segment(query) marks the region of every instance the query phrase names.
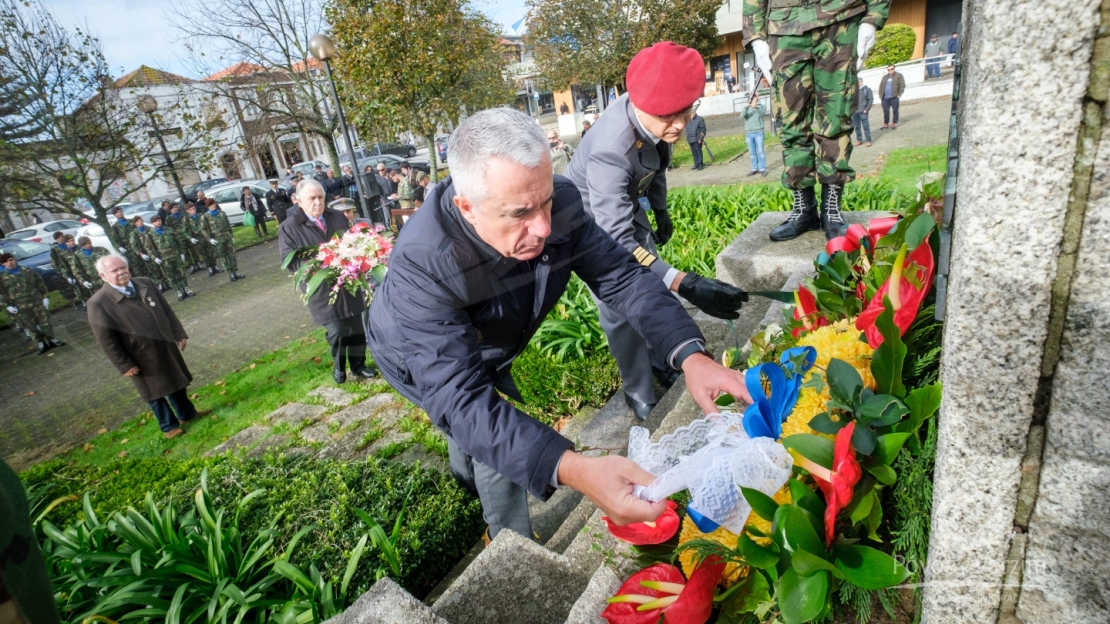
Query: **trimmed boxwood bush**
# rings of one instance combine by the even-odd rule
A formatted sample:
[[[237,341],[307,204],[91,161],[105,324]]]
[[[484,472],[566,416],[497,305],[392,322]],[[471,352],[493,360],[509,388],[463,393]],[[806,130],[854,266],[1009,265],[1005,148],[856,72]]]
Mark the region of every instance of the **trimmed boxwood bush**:
[[[904,24],[889,24],[876,34],[876,42],[865,62],[865,68],[880,67],[907,61],[911,59],[916,45],[916,34],[911,26]]]
[[[514,362],[512,370],[514,380],[525,401],[523,405],[517,404],[526,413],[547,424],[551,424],[562,417],[574,415],[584,404],[600,407],[621,384],[618,368],[608,349],[600,349],[587,352],[583,358],[574,357],[558,362],[542,353],[534,344],[530,344]]]
[[[432,589],[479,538],[484,527],[479,502],[447,475],[410,464],[399,464],[371,459],[361,463],[283,455],[252,458],[228,455],[188,460],[154,459],[122,460],[101,468],[55,461],[43,463],[25,472],[21,478],[40,500],[90,492],[95,509],[102,519],[130,505],[140,509],[146,492],[151,492],[157,502],[171,501],[180,509],[191,509],[190,499],[204,467],[208,467],[209,490],[217,506],[232,507],[247,493],[260,488],[267,490],[244,514],[239,524],[244,535],[252,535],[279,517],[280,543],[286,543],[300,529],[312,523],[317,528],[303,537],[291,561],[303,569],[315,564],[325,578],[342,579],[349,555],[368,527],[355,516],[354,507],[363,509],[388,528],[407,502],[403,527],[398,546],[402,567],[401,578],[395,579],[415,596],[422,596]],[[369,547],[351,583],[350,597],[355,598],[372,586],[380,553]],[[60,528],[81,515],[80,503],[64,503],[46,517]]]

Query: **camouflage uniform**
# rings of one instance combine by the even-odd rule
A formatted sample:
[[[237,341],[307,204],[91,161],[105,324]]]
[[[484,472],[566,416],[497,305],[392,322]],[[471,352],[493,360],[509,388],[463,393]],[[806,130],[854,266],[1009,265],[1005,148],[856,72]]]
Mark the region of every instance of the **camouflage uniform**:
[[[130,271],[133,276],[150,276],[145,270],[145,265],[139,257],[137,250],[132,252],[131,235],[135,228],[126,220],[121,223],[119,219],[112,219],[111,225],[112,229],[116,236],[121,248],[121,254],[127,259]]]
[[[149,240],[157,258],[161,259],[162,263],[159,266],[165,278],[165,282],[169,284],[176,290],[180,291],[187,288],[187,281],[180,251],[180,237],[175,227],[163,227],[160,232],[158,228],[151,228]]]
[[[398,199],[401,209],[405,209],[410,210],[415,208],[415,195],[413,187],[411,183],[407,177],[402,176],[398,184]]]
[[[150,277],[160,283],[164,283],[166,279],[159,265],[153,261],[158,255],[150,238],[153,234],[153,228],[145,223],[143,230],[133,227],[130,233],[129,247],[134,255],[137,264],[142,270],[141,275]],[[142,255],[148,256],[149,260],[143,260]]]
[[[190,249],[191,254],[199,265],[206,267],[214,267],[216,260],[214,250],[209,242],[205,240],[206,236],[202,229],[202,223],[200,213],[193,216],[186,215],[185,220],[185,233],[188,238],[195,239],[198,241],[195,245],[191,241],[186,240]]]
[[[10,306],[18,309],[18,320],[21,326],[33,334],[35,340],[41,342],[48,338],[54,339],[56,335],[50,322],[49,313],[41,301],[49,295],[49,290],[38,272],[28,267],[18,267],[15,273],[10,272],[5,268],[0,268],[0,305],[6,308]]]
[[[792,190],[812,187],[817,183],[842,185],[853,180],[856,174],[849,164],[851,152],[851,115],[856,109],[858,94],[856,67],[859,24],[871,23],[881,30],[888,16],[890,0],[744,0],[743,33],[745,45],[756,39],[766,39],[770,49],[773,76],[772,115],[781,124],[784,168],[781,183]]]
[[[74,254],[75,260],[75,272],[80,275],[77,279],[81,282],[87,282],[92,285],[90,290],[94,293],[103,286],[103,282],[100,277],[95,265],[96,261],[110,253],[108,250],[102,247],[94,247],[89,254],[85,254],[83,249],[79,248]]]
[[[205,239],[218,241],[214,247],[215,253],[221,260],[226,271],[237,272],[238,268],[232,228],[227,216],[222,210],[218,210],[214,215],[209,210],[201,215],[201,228]]]
[[[194,248],[189,239],[195,237],[191,235],[188,225],[188,214],[179,211],[178,216],[171,214],[166,218],[165,223],[166,227],[174,230],[178,244],[178,249],[179,255],[184,256],[182,261],[188,266],[194,266],[200,261],[195,253]]]

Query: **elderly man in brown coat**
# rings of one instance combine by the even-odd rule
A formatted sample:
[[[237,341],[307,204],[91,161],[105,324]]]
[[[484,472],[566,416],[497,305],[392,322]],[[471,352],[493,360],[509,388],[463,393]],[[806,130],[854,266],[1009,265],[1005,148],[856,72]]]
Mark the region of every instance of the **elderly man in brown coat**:
[[[166,438],[173,438],[183,433],[180,424],[201,416],[187,397],[187,387],[193,378],[182,356],[188,337],[182,325],[160,292],[156,283],[148,278],[131,276],[126,260],[118,255],[106,255],[96,262],[97,271],[105,283],[88,301],[88,317],[90,326],[100,346],[112,364],[134,383],[142,399],[148,402]]]

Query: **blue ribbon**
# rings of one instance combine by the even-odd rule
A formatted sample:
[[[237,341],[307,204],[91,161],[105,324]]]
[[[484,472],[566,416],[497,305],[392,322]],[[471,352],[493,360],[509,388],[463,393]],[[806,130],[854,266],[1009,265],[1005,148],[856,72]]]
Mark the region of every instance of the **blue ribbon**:
[[[745,383],[753,402],[745,411],[742,421],[743,428],[749,437],[769,437],[776,440],[781,437],[783,423],[793,410],[799,394],[803,376],[815,362],[817,353],[813,347],[797,347],[785,351],[780,358],[781,365],[774,363],[765,363],[748,369],[745,374]],[[769,382],[770,394],[764,392],[762,379],[765,375]],[[801,370],[795,370],[794,361],[801,355]]]
[[[695,510],[691,507],[687,506],[686,511],[688,516],[702,533],[711,533],[721,526],[719,525]]]

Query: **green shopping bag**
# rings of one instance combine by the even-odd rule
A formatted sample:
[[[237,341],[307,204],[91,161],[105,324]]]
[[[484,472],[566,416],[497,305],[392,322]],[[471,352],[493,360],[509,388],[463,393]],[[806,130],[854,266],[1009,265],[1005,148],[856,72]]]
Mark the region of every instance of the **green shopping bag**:
[[[248,227],[255,227],[255,219],[252,213],[246,212],[244,215],[243,224]]]

